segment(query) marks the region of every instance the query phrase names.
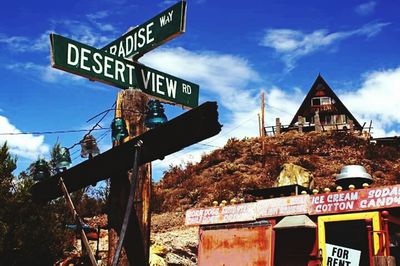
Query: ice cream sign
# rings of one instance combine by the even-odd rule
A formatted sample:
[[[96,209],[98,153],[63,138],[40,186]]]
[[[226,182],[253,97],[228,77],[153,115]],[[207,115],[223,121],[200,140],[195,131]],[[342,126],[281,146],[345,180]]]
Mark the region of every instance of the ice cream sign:
[[[310,215],[323,214],[344,212],[359,211],[375,209],[399,207],[400,205],[400,185],[378,188],[357,190],[314,195],[310,196],[311,203],[310,210]]]

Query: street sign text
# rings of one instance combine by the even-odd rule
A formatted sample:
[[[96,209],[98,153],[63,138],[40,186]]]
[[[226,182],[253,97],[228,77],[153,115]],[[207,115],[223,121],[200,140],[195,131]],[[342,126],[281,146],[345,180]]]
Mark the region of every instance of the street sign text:
[[[69,72],[94,80],[125,89],[131,87],[137,87],[145,93],[170,103],[177,104],[191,108],[198,106],[199,86],[195,84],[140,64],[136,62],[132,62],[97,49],[55,34],[51,34],[51,52],[52,66],[59,69]]]
[[[129,31],[121,37],[112,42],[103,48],[102,50],[106,51],[110,54],[125,58],[132,56],[136,58],[153,49],[184,32],[185,31],[186,17],[186,1],[182,1],[162,12],[153,18]]]

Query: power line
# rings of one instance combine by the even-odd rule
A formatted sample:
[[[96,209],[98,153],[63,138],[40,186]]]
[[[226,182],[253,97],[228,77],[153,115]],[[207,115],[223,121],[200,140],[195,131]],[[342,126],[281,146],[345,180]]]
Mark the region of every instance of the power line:
[[[265,104],[266,106],[281,112],[291,115],[293,115],[293,114],[288,112],[288,111],[275,107],[266,103]]]
[[[78,149],[76,150],[69,155],[72,156],[76,154],[78,152],[80,152],[80,150]]]
[[[110,108],[103,112],[101,113],[105,113],[103,115],[97,122],[83,137],[83,138],[76,143],[72,145],[72,146],[68,148],[68,150],[74,148],[75,146],[80,144],[82,140],[84,140],[87,136],[91,134],[92,131],[96,130],[96,128],[101,122],[108,114],[112,109],[113,111],[113,107],[115,107],[116,103],[115,101],[112,106]],[[93,119],[89,119],[89,121],[91,120]],[[96,117],[99,115],[95,116]],[[100,128],[102,129],[101,126]]]
[[[223,134],[218,135],[217,137],[210,141],[204,144],[206,145],[213,142],[222,137],[227,135],[232,132],[238,128],[243,126],[243,125],[247,123],[253,119],[253,115],[251,115],[251,117],[245,120],[241,120],[243,121],[240,123],[235,127],[228,131],[223,133]]]
[[[98,143],[108,135],[108,133],[112,130],[107,128],[106,127],[106,131],[102,133],[102,134],[97,137],[97,143]],[[82,150],[78,149],[76,150],[69,155],[72,156],[79,152],[82,152],[80,151]],[[82,156],[80,154],[78,155],[71,160],[74,161]]]
[[[206,143],[197,143],[193,145],[200,145],[218,148],[220,148],[220,147],[213,145],[208,144],[211,143],[224,136],[225,136],[238,128],[242,126],[248,122],[252,119],[253,119],[253,115],[250,115],[252,116],[245,120],[244,120],[235,127],[228,131],[223,134],[219,135],[214,139]],[[169,161],[180,159],[185,155],[193,151],[195,149],[189,149],[185,152],[183,152],[178,156],[173,155],[175,154],[171,154],[174,158],[164,161],[166,162],[171,162]],[[153,165],[155,166],[160,165],[161,163],[157,164]]]
[[[73,158],[72,161],[74,161],[81,157],[80,153],[79,155]]]
[[[108,129],[108,130],[98,137],[97,141],[98,143],[108,135],[108,134],[111,130],[112,129]]]
[[[30,135],[28,134],[35,135],[39,135],[54,134],[58,134],[73,133],[86,132],[92,130],[107,130],[107,128],[99,128],[95,129],[79,129],[65,130],[49,131],[31,132],[14,132],[0,133],[0,135],[11,135],[9,136],[16,135]]]
[[[143,112],[139,112],[141,111],[127,109],[117,108],[111,108],[107,109],[97,114],[86,121],[86,122],[90,122],[92,120],[105,113],[107,113],[112,110],[123,110],[125,112],[135,113],[142,114],[146,114]],[[115,102],[113,106],[115,106],[116,103]]]
[[[196,143],[193,145],[200,145],[209,147],[218,148],[220,148],[218,146],[206,144],[200,143]]]

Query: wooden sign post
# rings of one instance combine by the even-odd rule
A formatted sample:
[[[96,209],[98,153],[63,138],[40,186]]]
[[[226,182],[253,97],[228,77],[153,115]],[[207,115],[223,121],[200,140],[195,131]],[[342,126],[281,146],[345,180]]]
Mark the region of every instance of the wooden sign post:
[[[133,208],[126,232],[126,237],[124,241],[124,247],[119,260],[120,265],[147,265],[149,258],[150,235],[151,219],[150,207],[151,179],[151,164],[147,163],[139,168],[138,174],[135,179],[129,178],[130,175],[126,173],[119,174],[111,178],[109,201],[109,248],[108,265],[112,265],[117,247],[122,225],[124,221],[124,213],[127,205],[129,192],[130,182],[136,182],[136,191],[134,195],[134,201]],[[142,134],[147,130],[144,126],[144,112],[148,98],[145,94],[135,90],[126,90],[118,93],[115,116],[124,118],[126,122],[130,136],[127,138],[131,139],[136,136]],[[135,110],[138,112],[131,112]]]
[[[182,0],[141,25],[134,28],[102,49],[98,49],[55,34],[50,34],[52,67],[84,77],[118,87],[125,90],[118,95],[116,116],[125,119],[129,128],[129,139],[115,144],[113,148],[114,152],[107,152],[40,183],[33,187],[33,197],[39,201],[51,199],[60,195],[59,189],[53,189],[60,178],[64,180],[70,192],[111,176],[111,184],[109,200],[109,265],[134,265],[141,266],[149,264],[151,168],[149,162],[155,159],[160,159],[169,154],[220,132],[221,126],[217,120],[216,104],[209,103],[198,108],[199,86],[195,84],[151,68],[134,61],[147,52],[183,33],[186,27],[186,1]],[[149,96],[176,105],[197,110],[188,115],[184,114],[175,121],[146,132],[143,121]],[[133,168],[136,172],[138,165],[142,165],[137,172],[127,174],[127,170]],[[143,143],[140,156],[138,142]],[[130,195],[134,192],[133,205]],[[135,167],[129,164],[135,161]],[[132,154],[134,149],[135,155],[129,158]],[[126,231],[127,238],[123,239]],[[118,257],[121,249],[122,256]],[[157,152],[162,155],[156,157]],[[77,174],[81,180],[76,179]],[[129,206],[133,206],[132,212]]]

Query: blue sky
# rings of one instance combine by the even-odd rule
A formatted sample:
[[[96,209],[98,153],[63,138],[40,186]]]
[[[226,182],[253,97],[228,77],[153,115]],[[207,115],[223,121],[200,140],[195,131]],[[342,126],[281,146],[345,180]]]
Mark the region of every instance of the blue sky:
[[[203,153],[222,146],[231,137],[258,136],[259,97],[263,90],[266,94],[266,125],[272,125],[276,117],[280,117],[283,124],[288,124],[319,72],[361,123],[373,120],[374,136],[400,135],[400,31],[399,2],[394,0],[376,1],[232,1],[188,0],[186,33],[147,54],[140,59],[142,63],[200,85],[200,102],[211,100],[218,102],[221,122],[224,126],[220,135],[153,163],[153,179],[158,180],[170,164],[183,164],[186,160],[198,160]],[[177,1],[127,1],[123,0],[71,1],[8,1],[2,4],[0,26],[0,142],[7,141],[13,154],[18,156],[18,172],[23,170],[41,154],[47,156],[50,148],[58,141],[64,146],[70,147],[81,139],[85,133],[8,135],[4,133],[35,132],[90,129],[96,121],[85,122],[91,117],[111,107],[119,89],[50,68],[49,33],[53,32],[85,43],[100,48],[126,32],[129,27],[139,25],[175,3]],[[111,112],[100,124],[104,129],[94,131],[94,136],[99,139],[101,151],[111,148],[111,138],[108,129],[113,116]],[[167,106],[167,117],[172,118],[183,112],[179,107]],[[70,150],[75,164],[81,161],[78,146]]]

